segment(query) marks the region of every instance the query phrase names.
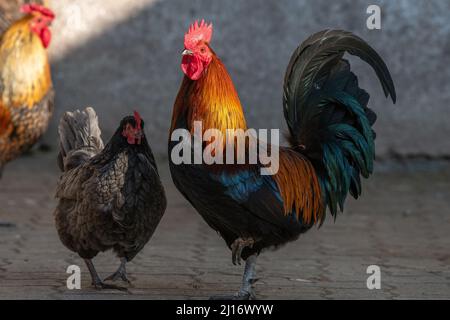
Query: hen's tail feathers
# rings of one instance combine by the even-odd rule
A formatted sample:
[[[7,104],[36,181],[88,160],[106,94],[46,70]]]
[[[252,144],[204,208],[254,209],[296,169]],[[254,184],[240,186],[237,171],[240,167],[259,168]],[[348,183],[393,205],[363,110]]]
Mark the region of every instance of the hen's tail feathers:
[[[360,175],[366,178],[372,173],[375,154],[374,140],[375,134],[372,127],[376,120],[376,114],[368,108],[369,94],[358,86],[358,79],[350,70],[350,64],[342,58],[346,52],[359,57],[373,67],[380,81],[386,97],[390,95],[395,104],[396,96],[394,84],[387,67],[379,55],[365,41],[349,32],[337,30],[325,30],[310,37],[295,51],[287,68],[284,87],[284,114],[288,125],[292,147],[306,156],[312,161],[320,180],[324,200],[332,215],[336,217],[338,209],[343,210],[344,202],[348,193],[357,198],[361,193]]]
[[[89,107],[83,111],[77,110],[73,112],[66,112],[62,117],[58,129],[60,140],[60,152],[58,158],[58,165],[62,171],[67,171],[80,165],[101,151],[105,147],[101,138],[101,131],[98,124],[98,119],[95,110]]]

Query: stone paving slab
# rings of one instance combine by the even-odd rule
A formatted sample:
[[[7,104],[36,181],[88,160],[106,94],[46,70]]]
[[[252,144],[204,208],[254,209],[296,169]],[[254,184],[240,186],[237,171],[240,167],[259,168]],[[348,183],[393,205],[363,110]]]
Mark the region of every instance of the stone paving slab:
[[[329,218],[322,228],[312,230],[297,241],[274,252],[267,252],[261,256],[257,270],[261,280],[255,285],[259,299],[449,299],[450,293],[450,164],[405,169],[402,165],[396,170],[382,169],[370,180],[364,183],[363,197],[357,201],[349,201],[345,213],[334,222]],[[153,238],[143,251],[128,267],[132,287],[129,294],[112,291],[99,292],[91,288],[89,275],[81,259],[69,251],[60,243],[53,224],[54,192],[58,174],[53,154],[38,153],[22,158],[8,166],[0,183],[0,219],[15,222],[16,228],[0,228],[0,299],[205,299],[214,294],[224,294],[234,292],[240,284],[242,267],[234,267],[231,262],[231,256],[223,241],[210,229],[175,189],[168,174],[167,162],[159,162],[169,201],[168,210]],[[82,268],[82,290],[70,291],[66,288],[66,268],[74,263]],[[105,276],[114,271],[119,263],[111,253],[103,253],[94,261],[100,274]],[[372,264],[381,266],[382,290],[368,290],[366,268]]]

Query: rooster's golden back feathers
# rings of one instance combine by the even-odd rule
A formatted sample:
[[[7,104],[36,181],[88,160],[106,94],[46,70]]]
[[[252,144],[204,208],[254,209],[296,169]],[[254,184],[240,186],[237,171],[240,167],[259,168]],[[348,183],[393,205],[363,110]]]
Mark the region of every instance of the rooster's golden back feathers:
[[[325,212],[323,204],[323,200],[321,194],[321,189],[317,174],[311,162],[300,154],[291,149],[285,148],[281,148],[279,156],[279,170],[273,177],[277,184],[283,202],[285,215],[296,214],[297,218],[307,224],[314,224],[323,222]]]

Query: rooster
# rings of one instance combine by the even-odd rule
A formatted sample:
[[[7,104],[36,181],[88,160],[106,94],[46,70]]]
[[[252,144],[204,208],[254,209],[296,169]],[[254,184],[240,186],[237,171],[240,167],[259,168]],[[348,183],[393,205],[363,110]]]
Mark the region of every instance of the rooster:
[[[261,175],[262,164],[179,164],[171,159],[170,168],[174,184],[199,213],[211,228],[218,232],[232,251],[232,262],[239,265],[243,258],[246,262],[242,286],[236,295],[216,298],[245,300],[255,298],[252,285],[256,281],[255,266],[258,255],[266,249],[278,247],[294,240],[314,226],[323,224],[327,211],[334,217],[343,209],[348,192],[356,199],[361,193],[361,177],[368,178],[373,170],[375,133],[371,130],[377,115],[368,107],[369,95],[359,87],[357,78],[350,70],[350,63],[342,57],[346,52],[359,57],[372,66],[381,82],[386,97],[390,96],[395,104],[396,98],[395,88],[387,67],[380,57],[364,40],[349,32],[337,30],[325,30],[311,36],[295,50],[288,65],[283,88],[283,108],[289,131],[290,146],[279,148],[279,170],[272,175]],[[201,121],[203,130],[216,129],[223,133],[223,147],[231,142],[227,137],[227,129],[247,129],[242,107],[233,83],[223,63],[210,46],[213,32],[212,24],[196,21],[185,34],[181,68],[185,75],[174,106],[171,128],[171,135],[177,128],[194,134],[194,122]],[[169,142],[169,154],[173,153],[178,144],[172,137]],[[205,142],[203,148],[209,147]]]
[[[21,9],[25,16],[11,25],[2,35],[0,39],[0,175],[4,165],[32,147],[46,130],[53,111],[54,95],[49,62],[46,50],[51,43],[51,33],[49,26],[55,17],[54,13],[49,9],[37,4],[25,4]]]
[[[49,26],[55,17],[54,13],[49,9],[37,4],[26,4],[21,7],[21,12],[26,13],[24,17],[15,22],[6,29],[8,19],[16,15],[15,8],[16,2],[10,0],[6,3],[2,1],[0,5],[0,129],[0,179],[5,164],[14,159],[33,146],[46,130],[53,111],[54,95],[49,63],[46,50],[51,40],[51,33]],[[0,221],[0,227],[10,227],[14,224]]]
[[[166,198],[153,155],[144,133],[144,123],[138,113],[124,118],[116,132],[105,147],[100,136],[100,131],[96,114],[92,108],[88,108],[83,111],[68,112],[64,114],[59,125],[60,145],[61,149],[58,159],[59,167],[63,172],[58,185],[56,196],[59,201],[55,213],[56,228],[63,244],[84,259],[92,278],[92,284],[98,289],[126,289],[115,285],[105,284],[106,280],[122,280],[129,283],[126,272],[126,263],[132,260],[144,247],[152,236],[166,209]],[[100,278],[95,269],[92,260],[98,253],[112,249],[122,261],[118,270],[104,281]]]

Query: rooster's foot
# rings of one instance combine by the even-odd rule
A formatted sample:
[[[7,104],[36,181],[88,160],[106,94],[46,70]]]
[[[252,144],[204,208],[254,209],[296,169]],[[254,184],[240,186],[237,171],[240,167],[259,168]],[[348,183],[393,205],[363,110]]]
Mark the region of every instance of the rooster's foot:
[[[234,295],[223,295],[213,296],[208,300],[225,301],[243,301],[254,300],[256,299],[255,295],[253,291],[247,292],[240,291]]]
[[[229,296],[214,296],[209,299],[211,300],[255,300],[256,298],[253,289],[253,285],[257,282],[255,266],[256,266],[257,254],[254,254],[247,259],[243,277],[242,284],[241,288],[237,294]]]
[[[252,248],[255,243],[254,239],[250,238],[237,238],[231,246],[232,252],[232,261],[234,265],[238,265],[237,264],[241,265],[241,258],[242,252],[245,248],[249,247]]]

